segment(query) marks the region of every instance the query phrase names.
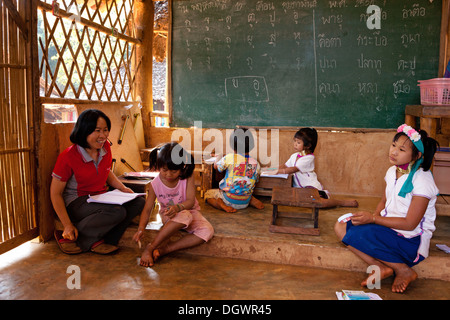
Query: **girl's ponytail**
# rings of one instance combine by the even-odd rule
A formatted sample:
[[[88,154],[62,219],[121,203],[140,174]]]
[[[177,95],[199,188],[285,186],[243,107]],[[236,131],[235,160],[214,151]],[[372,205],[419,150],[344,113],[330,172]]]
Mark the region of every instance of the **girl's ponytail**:
[[[160,149],[160,147],[156,147],[150,152],[149,157],[149,167],[150,171],[154,171],[158,170],[157,165],[157,161],[158,153]]]
[[[181,170],[180,179],[185,179],[191,177],[195,169],[194,157],[189,153],[185,151],[185,154],[186,158],[184,164],[184,168]]]
[[[423,162],[421,166],[422,167],[424,171],[428,171],[430,168],[432,164],[434,156],[439,146],[439,143],[434,139],[428,136],[427,132],[423,130],[419,130],[419,134],[421,135],[421,139],[424,147]]]

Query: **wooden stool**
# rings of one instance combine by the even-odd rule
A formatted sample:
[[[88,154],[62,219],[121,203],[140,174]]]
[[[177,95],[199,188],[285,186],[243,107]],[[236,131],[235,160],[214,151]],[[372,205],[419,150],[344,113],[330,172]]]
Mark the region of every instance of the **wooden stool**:
[[[268,177],[260,176],[258,183],[255,186],[253,193],[253,195],[270,196],[272,195],[273,188],[276,187],[292,187],[292,182],[293,176],[294,175],[290,174],[287,179],[274,177]]]
[[[415,128],[416,124],[416,118],[420,118],[420,129],[427,131],[429,136],[435,139],[437,138],[437,134],[438,124],[442,118],[450,118],[450,108],[447,106],[413,105],[407,105],[405,108],[405,123]]]
[[[273,190],[271,202],[273,206],[273,212],[272,221],[268,231],[273,232],[300,234],[313,235],[319,235],[320,233],[318,225],[319,212],[319,208],[324,207],[317,189],[311,188],[278,187],[274,187]],[[278,205],[312,208],[312,216],[314,223],[314,227],[310,228],[291,226],[284,226],[276,225],[276,221],[278,217],[299,218],[300,212],[282,213],[278,211]]]

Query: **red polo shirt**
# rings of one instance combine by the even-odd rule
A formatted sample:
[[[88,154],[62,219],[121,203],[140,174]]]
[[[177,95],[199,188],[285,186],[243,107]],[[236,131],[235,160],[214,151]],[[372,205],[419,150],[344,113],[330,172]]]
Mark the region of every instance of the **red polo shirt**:
[[[111,168],[112,158],[110,146],[107,141],[100,150],[98,161],[96,164],[93,159],[85,149],[75,144],[69,147],[61,153],[58,157],[53,171],[52,176],[64,182],[67,182],[63,195],[66,206],[71,202],[80,196],[100,194],[107,191],[106,181]]]

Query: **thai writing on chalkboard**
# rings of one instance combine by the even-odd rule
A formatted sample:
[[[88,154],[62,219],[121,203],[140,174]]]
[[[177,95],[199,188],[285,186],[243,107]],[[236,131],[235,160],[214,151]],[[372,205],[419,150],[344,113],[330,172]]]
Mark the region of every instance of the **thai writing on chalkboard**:
[[[174,0],[173,5],[172,66],[172,93],[174,126],[192,126],[194,121],[202,121],[204,127],[233,127],[237,125],[262,126],[308,126],[382,128],[393,128],[403,121],[405,104],[420,104],[420,92],[417,81],[436,77],[438,72],[440,24],[442,0],[391,1],[362,0],[312,1],[204,0],[184,1]]]

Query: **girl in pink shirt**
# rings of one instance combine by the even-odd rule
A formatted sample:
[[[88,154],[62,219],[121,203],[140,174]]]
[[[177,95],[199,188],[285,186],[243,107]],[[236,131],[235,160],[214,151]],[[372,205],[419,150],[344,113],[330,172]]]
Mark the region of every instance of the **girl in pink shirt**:
[[[195,196],[195,189],[193,173],[195,164],[193,157],[189,154],[177,143],[173,142],[153,150],[150,155],[150,169],[159,170],[159,175],[151,182],[145,206],[142,212],[138,230],[133,237],[134,241],[139,242],[147,224],[156,198],[160,206],[159,213],[164,224],[153,241],[147,245],[141,257],[140,265],[146,267],[152,266],[159,257],[178,250],[192,247],[208,241],[212,238],[214,231],[212,225],[201,215],[199,205]],[[182,228],[189,233],[176,241],[171,243],[165,243],[172,235]]]

